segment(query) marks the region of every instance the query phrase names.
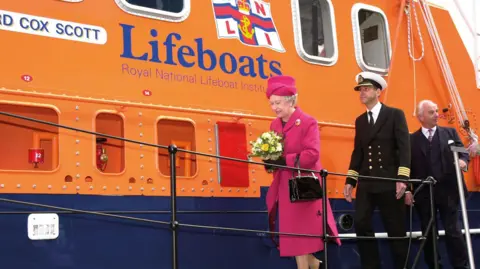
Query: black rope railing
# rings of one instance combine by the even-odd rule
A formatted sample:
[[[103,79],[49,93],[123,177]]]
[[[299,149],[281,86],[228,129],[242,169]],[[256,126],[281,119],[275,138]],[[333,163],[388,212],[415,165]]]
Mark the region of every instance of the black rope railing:
[[[0,198],[1,201],[32,206],[36,206],[64,211],[96,215],[165,225],[169,225],[172,232],[172,269],[178,269],[178,227],[185,227],[207,229],[215,229],[232,231],[249,232],[265,234],[316,237],[322,238],[324,242],[324,259],[323,264],[324,268],[328,268],[327,248],[329,239],[340,238],[348,238],[346,237],[329,235],[327,232],[327,217],[328,215],[326,203],[328,198],[326,188],[328,175],[345,176],[348,174],[329,172],[325,169],[320,170],[316,170],[285,166],[273,164],[268,165],[279,168],[295,170],[295,171],[319,173],[322,181],[322,207],[323,211],[322,218],[324,230],[323,235],[318,235],[274,232],[262,230],[246,229],[215,226],[180,223],[177,218],[176,171],[176,153],[183,152],[201,156],[259,165],[264,165],[264,163],[260,162],[210,154],[177,148],[176,145],[165,146],[111,135],[72,127],[6,112],[0,111],[0,115],[24,120],[93,135],[106,137],[117,140],[164,149],[168,149],[170,159],[171,197],[171,222],[153,220],[92,211],[74,209],[29,202],[10,199]],[[437,250],[435,217],[433,207],[433,185],[437,182],[431,177],[424,180],[418,179],[411,179],[407,180],[403,179],[358,175],[357,178],[362,179],[373,179],[387,181],[410,183],[420,183],[420,188],[416,190],[415,195],[425,184],[429,185],[430,191],[431,217],[429,227],[432,231],[427,230],[425,234],[432,233],[434,257],[436,257]],[[391,237],[385,238],[391,240],[408,239],[412,240],[412,234],[410,231],[410,236],[398,237]],[[379,239],[374,236],[356,236],[357,239]],[[416,256],[414,264],[413,269],[418,261],[421,250],[421,248]],[[419,247],[423,248],[425,242]],[[435,268],[438,268],[438,264],[435,264]],[[405,262],[407,265],[408,256]]]

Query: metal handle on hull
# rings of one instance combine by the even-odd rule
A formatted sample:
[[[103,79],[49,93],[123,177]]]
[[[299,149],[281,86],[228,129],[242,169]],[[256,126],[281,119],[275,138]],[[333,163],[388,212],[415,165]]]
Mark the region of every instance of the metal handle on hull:
[[[451,140],[449,140],[449,144],[454,156],[455,167],[457,179],[458,190],[460,198],[461,207],[464,227],[465,231],[465,235],[469,260],[470,268],[475,269],[475,265],[472,246],[470,231],[468,217],[466,209],[466,205],[463,186],[463,180],[459,165],[459,159],[458,152],[467,153],[469,152],[463,147],[459,147],[452,145],[455,143]]]

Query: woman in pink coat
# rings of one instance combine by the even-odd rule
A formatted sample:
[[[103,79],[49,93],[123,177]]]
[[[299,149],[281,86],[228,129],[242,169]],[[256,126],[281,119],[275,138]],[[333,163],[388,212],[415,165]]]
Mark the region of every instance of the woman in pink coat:
[[[294,78],[287,76],[275,76],[268,80],[267,95],[272,109],[277,117],[271,124],[270,129],[284,137],[284,150],[283,157],[276,161],[265,161],[267,169],[270,163],[294,167],[297,154],[299,157],[299,164],[302,169],[322,170],[319,158],[320,140],[317,122],[314,118],[304,113],[296,106],[297,100],[297,91]],[[312,234],[321,236],[324,232],[322,217],[322,199],[309,202],[290,203],[288,180],[292,178],[294,173],[298,175],[298,171],[280,168],[273,172],[274,178],[266,197],[271,232],[275,227],[275,220],[278,221],[278,229],[280,233]],[[324,248],[324,241],[319,237],[308,237],[302,236],[280,235],[278,247],[282,257],[289,256],[295,256],[298,269],[319,268],[320,262],[317,258]],[[327,201],[328,222],[328,234],[337,236],[338,232],[329,201]],[[338,237],[335,241],[340,246]],[[317,172],[316,176],[321,179]]]

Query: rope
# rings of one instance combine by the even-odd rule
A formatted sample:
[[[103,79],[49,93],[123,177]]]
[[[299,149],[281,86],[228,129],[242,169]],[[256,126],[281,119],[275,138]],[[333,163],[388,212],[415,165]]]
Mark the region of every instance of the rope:
[[[463,123],[463,115],[461,114],[459,105],[457,101],[455,91],[454,93],[453,87],[455,87],[454,82],[452,86],[452,79],[448,71],[448,67],[446,63],[445,64],[443,49],[438,37],[438,33],[434,24],[433,19],[430,14],[428,5],[422,0],[422,6],[423,4],[422,14],[426,23],[427,28],[429,32],[431,40],[433,44],[436,55],[446,83],[452,100],[453,105],[459,120]]]
[[[409,55],[412,60],[413,74],[413,115],[415,118],[416,114],[417,93],[416,82],[416,60],[414,57],[414,45],[412,49],[411,46],[411,21],[410,2],[409,4],[406,8],[405,12],[407,15],[407,25],[408,29],[407,33],[408,49]]]
[[[393,64],[396,57],[396,54],[395,54],[398,43],[399,36],[400,32],[400,26],[402,25],[403,17],[402,11],[405,9],[406,4],[406,0],[401,0],[401,4],[400,8],[398,12],[396,29],[395,32],[395,36],[393,40],[393,46],[391,56],[392,54],[388,69],[387,85],[390,85],[391,78],[393,73],[393,68],[395,65]],[[384,98],[383,102],[386,104],[387,103],[388,93],[390,91],[388,87],[384,94]]]
[[[414,62],[416,61],[420,61],[424,56],[424,44],[422,36],[420,29],[416,10],[414,1],[410,1],[406,9],[407,16],[408,36],[408,49],[410,57]],[[412,52],[413,46],[411,45],[412,41],[411,32],[411,14],[410,10],[413,10],[413,12],[417,26],[417,32],[418,32],[421,44],[422,50],[421,56],[418,59],[414,57],[414,53]]]
[[[416,61],[420,61],[424,57],[425,51],[424,47],[424,43],[420,29],[414,1],[410,1],[406,7],[405,12],[407,15],[407,20],[408,32],[407,30],[408,38],[407,37],[408,45],[408,49],[409,55],[412,60],[413,70],[413,80],[414,97],[413,107],[414,105],[413,112],[413,116],[416,116],[417,91],[416,74]],[[413,8],[413,12],[417,26],[417,30],[420,40],[422,50],[421,51],[421,55],[419,58],[415,58],[414,54],[414,50],[415,46],[412,46],[412,35],[413,37],[411,26],[411,11]]]
[[[476,142],[478,138],[474,132],[470,127],[465,124],[468,118],[459,93],[449,64],[439,37],[438,32],[433,19],[430,9],[425,0],[420,0],[422,9],[421,7],[422,14],[426,23],[429,34],[434,47],[435,53],[444,77],[451,99],[454,108],[458,119],[460,124],[463,129],[467,131],[469,137],[471,142]]]

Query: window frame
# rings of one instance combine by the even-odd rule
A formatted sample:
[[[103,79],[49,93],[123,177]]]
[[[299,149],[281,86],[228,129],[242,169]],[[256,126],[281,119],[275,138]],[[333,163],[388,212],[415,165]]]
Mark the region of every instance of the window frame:
[[[93,161],[92,166],[95,172],[103,175],[110,176],[114,175],[118,176],[119,175],[123,175],[127,170],[127,164],[128,160],[127,151],[127,145],[124,140],[122,140],[123,144],[123,161],[124,165],[122,170],[118,172],[106,172],[102,171],[97,167],[96,162],[96,148],[97,144],[95,136],[92,140],[93,148],[92,147],[93,155]],[[115,110],[102,109],[95,110],[94,115],[92,121],[94,133],[98,133],[97,123],[97,119],[100,114],[109,114],[121,117],[122,123],[122,130],[123,136],[120,138],[125,139],[126,137],[125,135],[127,131],[126,122],[126,117],[124,113]],[[109,136],[110,134],[105,133]],[[108,157],[108,151],[107,154]]]
[[[352,6],[351,12],[353,33],[355,55],[357,63],[363,71],[369,71],[381,74],[382,75],[387,75],[389,71],[392,57],[391,37],[388,20],[386,15],[383,10],[378,7],[361,3],[357,3]],[[384,26],[385,30],[388,53],[388,66],[386,69],[374,67],[367,65],[363,59],[363,55],[361,35],[360,29],[359,18],[359,11],[362,9],[378,13],[383,17],[384,21]]]
[[[191,9],[191,0],[183,0],[184,4],[183,10],[178,13],[170,12],[157,9],[149,8],[136,5],[128,3],[126,0],[115,0],[115,2],[119,7],[120,9],[129,14],[147,18],[170,22],[181,22],[185,21],[188,17],[190,13]]]
[[[336,64],[338,60],[339,51],[338,50],[338,45],[337,32],[334,7],[331,0],[319,0],[322,1],[326,1],[329,7],[330,12],[330,23],[332,32],[332,36],[334,52],[331,57],[314,56],[307,54],[303,47],[303,42],[300,16],[300,9],[299,5],[298,0],[292,0],[291,3],[294,34],[294,41],[297,52],[300,57],[305,61],[309,63],[314,64],[325,66],[332,66]]]
[[[158,127],[158,123],[162,120],[178,121],[183,122],[187,122],[191,124],[194,132],[193,136],[194,138],[194,143],[190,145],[195,147],[194,151],[198,151],[198,131],[196,122],[192,118],[182,117],[168,116],[163,115],[156,117],[154,125],[154,138],[156,144],[160,145],[159,141],[158,140],[158,135],[161,131]],[[194,156],[195,160],[195,172],[188,176],[182,176],[176,175],[177,179],[193,179],[197,178],[200,172],[200,168],[198,160],[198,154],[189,154],[189,158],[190,157]],[[170,177],[170,174],[163,174],[163,173],[159,164],[160,161],[159,156],[159,152],[160,148],[158,146],[155,150],[155,166],[158,174],[164,177]],[[178,139],[171,138],[170,141],[178,141]],[[167,145],[162,145],[160,146],[169,146]]]

